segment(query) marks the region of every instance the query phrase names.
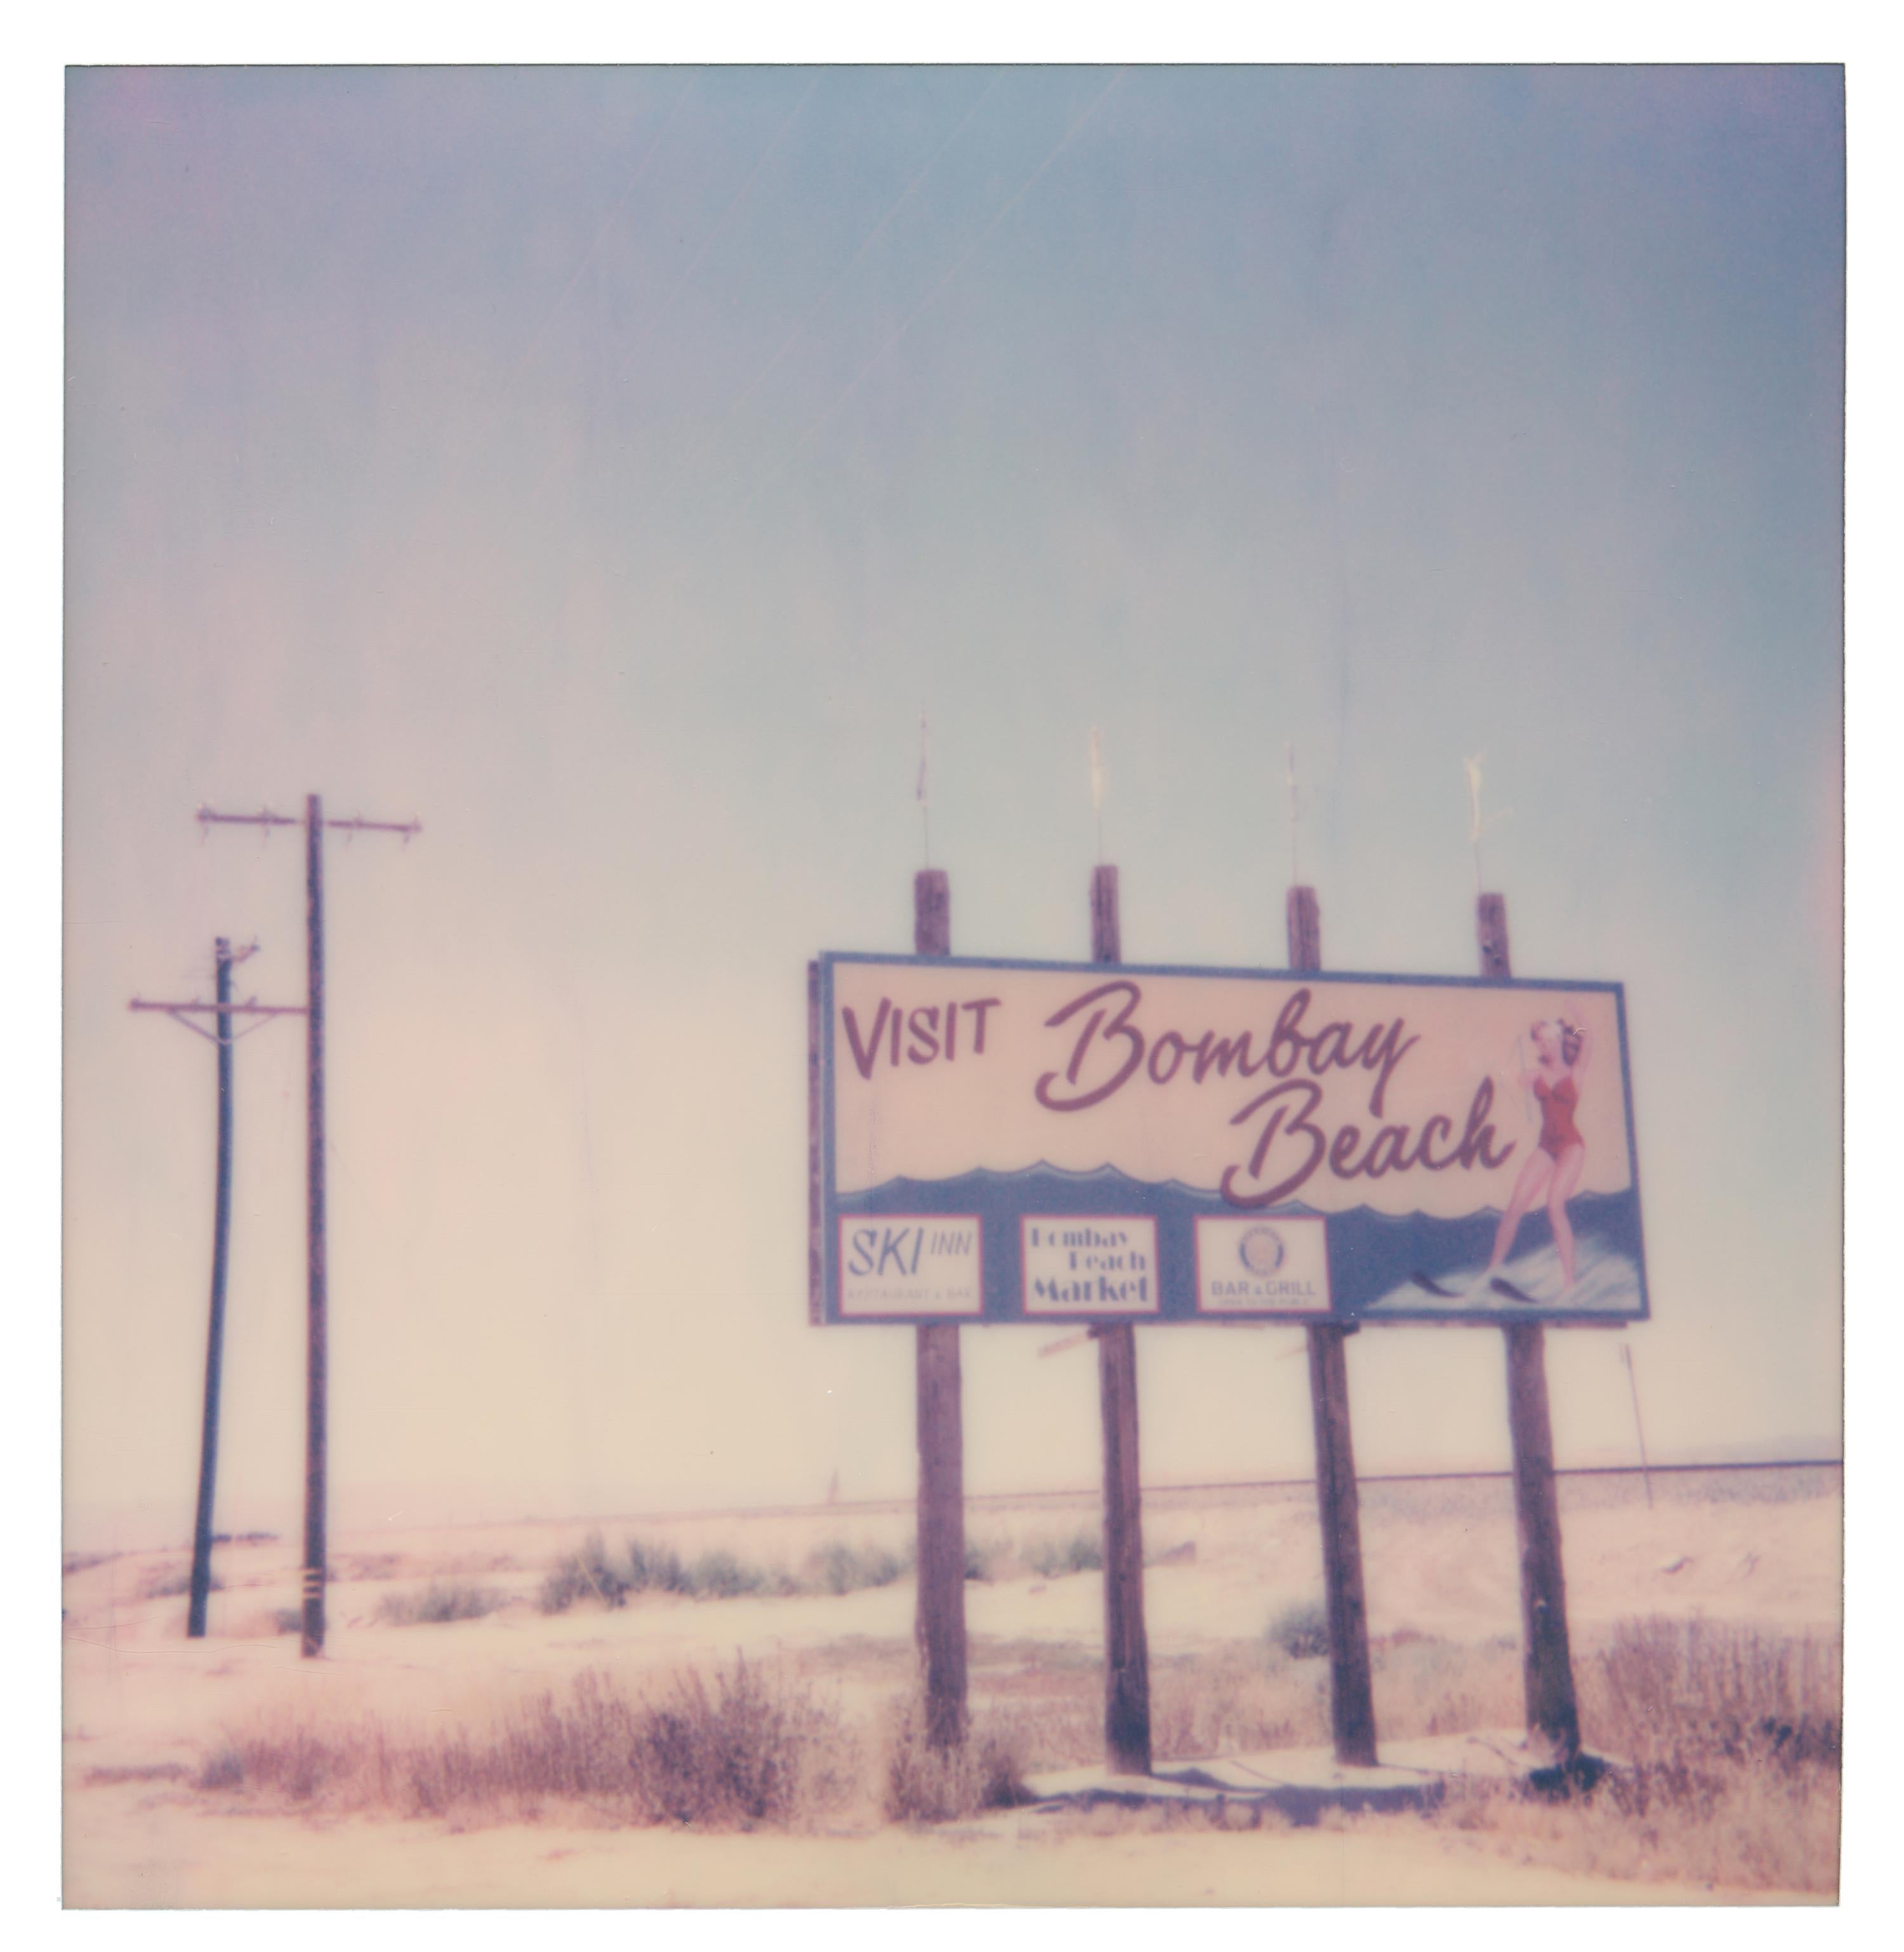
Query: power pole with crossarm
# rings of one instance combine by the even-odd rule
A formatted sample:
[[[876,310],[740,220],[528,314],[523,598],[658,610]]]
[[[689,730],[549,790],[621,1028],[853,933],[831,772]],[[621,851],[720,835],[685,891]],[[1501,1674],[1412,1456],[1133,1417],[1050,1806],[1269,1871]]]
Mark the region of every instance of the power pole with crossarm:
[[[256,943],[233,954],[228,938],[218,937],[215,944],[215,998],[210,1004],[196,999],[168,1003],[133,998],[128,1006],[136,1012],[161,1012],[215,1043],[218,1053],[218,1109],[213,1255],[202,1430],[201,1455],[188,1604],[187,1636],[202,1638],[206,1632],[218,1441],[232,1174],[233,1046],[238,1037],[280,1015],[303,1014],[302,1006],[259,1005],[254,998],[235,1004],[230,996],[230,970],[256,950]],[[214,1018],[214,1028],[208,1031],[193,1018],[206,1014]],[[258,1020],[238,1031],[234,1020],[243,1015]]]
[[[308,991],[307,1006],[307,1416],[301,1652],[306,1659],[321,1654],[325,1636],[324,1589],[327,1563],[327,1294],[324,1151],[324,981],[323,943],[323,844],[326,828],[399,834],[407,840],[421,831],[421,823],[324,818],[321,796],[310,794],[302,819],[264,809],[255,814],[227,814],[201,806],[196,815],[202,825],[303,826],[305,839]]]

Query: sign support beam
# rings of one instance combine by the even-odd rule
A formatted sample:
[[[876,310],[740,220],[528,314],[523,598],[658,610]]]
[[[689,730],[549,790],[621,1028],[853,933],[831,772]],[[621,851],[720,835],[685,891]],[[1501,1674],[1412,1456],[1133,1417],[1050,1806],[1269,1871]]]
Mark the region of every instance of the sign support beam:
[[[1530,1738],[1551,1750],[1557,1766],[1570,1767],[1580,1754],[1580,1737],[1568,1633],[1549,1397],[1544,1362],[1544,1328],[1537,1322],[1511,1322],[1505,1326],[1508,1406],[1520,1567],[1526,1716]],[[1477,898],[1477,929],[1483,976],[1505,979],[1512,975],[1505,899],[1498,893],[1484,893]]]
[[[935,1749],[948,1751],[963,1744],[967,1729],[967,1640],[965,1610],[965,1549],[963,1478],[962,1382],[959,1325],[955,1322],[921,1323],[916,1327],[918,1481],[916,1637],[924,1671],[928,1741]],[[949,879],[944,871],[927,868],[915,877],[915,952],[922,956],[950,954]]]
[[[1152,1769],[1152,1747],[1144,1597],[1135,1326],[1127,1322],[1103,1324],[1097,1331],[1104,1448],[1104,1573],[1106,1628],[1106,1735],[1107,1769],[1113,1775],[1149,1775]],[[1122,960],[1116,867],[1101,865],[1094,870],[1091,893],[1092,962],[1110,964]]]
[[[1376,1731],[1359,1526],[1359,1506],[1347,1390],[1345,1343],[1351,1329],[1334,1323],[1311,1325],[1306,1329],[1317,1462],[1317,1485],[1330,1652],[1332,1729],[1336,1760],[1345,1765],[1373,1766],[1376,1760]],[[1312,973],[1321,968],[1319,907],[1314,887],[1294,885],[1287,895],[1287,935],[1290,968]]]

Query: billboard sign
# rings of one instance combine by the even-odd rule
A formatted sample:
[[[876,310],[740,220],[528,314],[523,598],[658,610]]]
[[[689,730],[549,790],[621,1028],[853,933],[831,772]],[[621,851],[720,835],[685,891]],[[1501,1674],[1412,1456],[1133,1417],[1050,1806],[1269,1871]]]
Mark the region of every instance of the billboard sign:
[[[812,1315],[826,1322],[1266,1320],[1619,1322],[1648,1315],[1622,990],[1610,984],[1235,971],[828,954],[816,964]]]

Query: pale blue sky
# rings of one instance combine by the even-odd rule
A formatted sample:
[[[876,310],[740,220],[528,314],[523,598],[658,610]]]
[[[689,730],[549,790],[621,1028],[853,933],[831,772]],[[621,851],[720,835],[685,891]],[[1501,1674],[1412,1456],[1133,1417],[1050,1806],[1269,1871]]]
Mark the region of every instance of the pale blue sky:
[[[1833,70],[957,70],[81,71],[69,90],[67,1135],[69,1484],[74,1500],[189,1500],[209,1226],[210,1053],[124,999],[202,987],[211,934],[260,935],[259,995],[300,993],[301,893],[295,843],[194,831],[199,802],[422,816],[424,840],[331,851],[335,1454],[340,1487],[511,1509],[662,1498],[904,1491],[912,1481],[909,1336],[805,1326],[803,962],[817,949],[908,947],[916,715],[932,714],[935,859],[950,870],[960,952],[1073,957],[1086,946],[1087,728],[1103,726],[1131,959],[1277,965],[1289,850],[1282,752],[1293,740],[1307,790],[1302,846],[1332,967],[1466,972],[1474,961],[1463,755],[1487,752],[1489,884],[1507,893],[1520,971],[1626,982],[1655,1322],[1633,1336],[1655,1448],[1684,1452],[1834,1432],[1839,1386],[1837,881],[1843,125]],[[301,1043],[283,1027],[242,1046],[227,1472],[234,1495],[294,1500],[301,1431]],[[1160,1480],[1301,1469],[1309,1425],[1295,1334],[1157,1331],[1142,1338],[1146,1472]],[[1368,1469],[1504,1457],[1498,1340],[1485,1332],[1390,1330],[1352,1345],[1358,1450]],[[984,1488],[1091,1480],[1096,1395],[1086,1354],[1037,1360],[1038,1330],[966,1337],[971,1478]],[[1549,1338],[1562,1456],[1630,1444],[1616,1337]]]

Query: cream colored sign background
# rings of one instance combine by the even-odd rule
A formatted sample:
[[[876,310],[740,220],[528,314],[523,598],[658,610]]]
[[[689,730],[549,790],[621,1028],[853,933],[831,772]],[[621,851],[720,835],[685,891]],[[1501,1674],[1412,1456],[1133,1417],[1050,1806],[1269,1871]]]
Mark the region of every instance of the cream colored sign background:
[[[1591,1034],[1575,1118],[1586,1150],[1578,1192],[1617,1193],[1632,1185],[1616,1004],[1612,992],[1329,980],[1157,975],[1113,967],[1087,971],[837,962],[831,965],[835,1191],[861,1192],[900,1176],[930,1181],[1046,1164],[1079,1172],[1110,1165],[1135,1178],[1216,1192],[1232,1168],[1235,1193],[1259,1193],[1300,1167],[1314,1142],[1287,1128],[1298,1110],[1333,1143],[1345,1125],[1360,1129],[1341,1154],[1345,1168],[1367,1162],[1383,1128],[1406,1131],[1383,1143],[1379,1163],[1417,1154],[1430,1118],[1430,1157],[1454,1159],[1491,1080],[1486,1155],[1470,1143],[1464,1163],[1339,1176],[1325,1158],[1286,1199],[1330,1212],[1361,1206],[1450,1218],[1506,1204],[1516,1177],[1538,1141],[1539,1112],[1518,1072],[1534,1062],[1530,1025],[1562,1015]],[[1136,1050],[1131,1033],[1144,1039],[1142,1060],[1118,1090],[1077,1111],[1051,1109],[1037,1094],[1073,1100],[1109,1083]],[[1248,1168],[1266,1124],[1279,1105],[1289,1108],[1257,1178]],[[1320,1092],[1286,1091],[1239,1124],[1232,1121],[1267,1091],[1299,1078]],[[953,1055],[944,1052],[947,1009],[958,1011]],[[1281,1017],[1289,1026],[1271,1069],[1266,1062]],[[1213,1040],[1235,1046],[1226,1075]]]

